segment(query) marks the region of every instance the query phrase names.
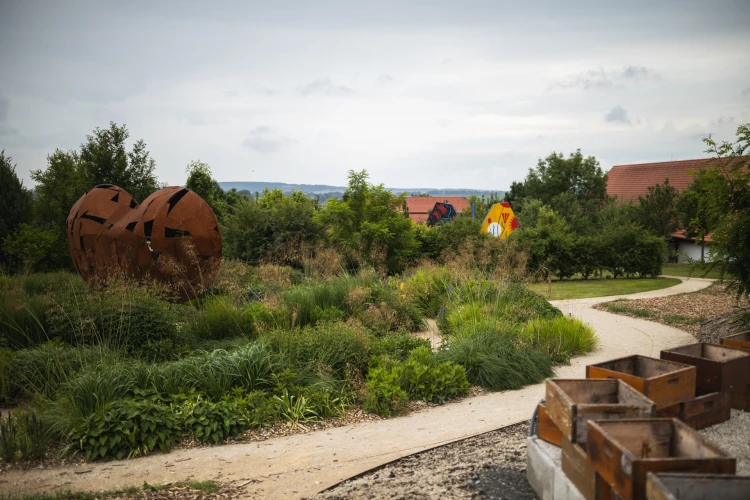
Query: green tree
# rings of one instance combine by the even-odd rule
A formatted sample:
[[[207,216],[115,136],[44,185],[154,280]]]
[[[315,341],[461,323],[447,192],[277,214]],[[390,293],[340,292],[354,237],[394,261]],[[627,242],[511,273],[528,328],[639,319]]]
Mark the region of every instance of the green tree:
[[[697,179],[704,188],[704,194],[699,201],[705,205],[709,218],[713,222],[711,254],[715,263],[723,264],[723,276],[728,282],[730,289],[736,291],[738,296],[750,296],[750,127],[750,123],[739,125],[736,134],[736,139],[734,143],[726,141],[718,143],[710,137],[703,139],[707,147],[706,152],[711,154],[717,159],[714,163],[698,173]]]
[[[13,233],[4,238],[2,248],[5,254],[18,264],[18,267],[24,272],[31,272],[41,262],[50,255],[56,240],[55,235],[50,232],[29,225],[22,222]]]
[[[66,267],[71,266],[65,230],[67,217],[73,205],[92,186],[88,186],[78,153],[74,151],[63,151],[58,149],[46,158],[48,163],[46,170],[36,170],[31,172],[31,177],[36,183],[33,205],[33,219],[35,227],[53,234],[56,242],[53,248],[51,259],[53,267]]]
[[[88,189],[100,184],[114,184],[129,192],[139,203],[159,188],[154,172],[155,168],[155,162],[146,148],[144,140],[137,140],[129,153],[126,148],[126,142],[129,137],[129,132],[125,125],[119,126],[111,121],[109,128],[104,129],[96,128],[92,135],[88,135],[86,142],[81,145],[80,158],[84,179]]]
[[[523,183],[514,182],[505,197],[506,201],[513,201],[525,198],[535,198],[550,206],[556,196],[565,193],[571,193],[581,202],[590,200],[600,204],[604,202],[607,196],[606,191],[607,177],[602,170],[597,159],[592,156],[584,157],[579,149],[565,158],[562,153],[554,152],[544,159],[539,159],[537,167],[530,169]]]
[[[518,243],[529,249],[530,256],[528,264],[530,270],[546,278],[550,274],[563,278],[571,276],[576,272],[573,252],[575,237],[569,228],[564,218],[549,207],[536,202],[533,210],[534,214],[533,218],[529,218],[530,224],[519,226],[518,235]]]
[[[698,238],[701,242],[701,263],[705,263],[705,242],[706,236],[710,234],[714,227],[716,219],[713,214],[712,203],[710,190],[706,179],[698,176],[680,195],[677,204],[679,225],[685,229],[686,236],[690,238]]]
[[[23,184],[16,174],[16,167],[12,162],[12,157],[5,157],[5,152],[3,149],[0,153],[0,241],[3,240],[17,228],[19,224],[23,223],[30,219],[32,197],[30,191],[24,188]],[[0,261],[4,260],[2,252],[0,252]]]
[[[648,187],[648,193],[645,197],[639,195],[639,216],[641,224],[655,235],[667,238],[678,229],[679,223],[677,202],[679,198],[679,194],[675,188],[669,184],[668,177],[664,183]]]
[[[383,267],[390,273],[401,272],[416,256],[418,243],[415,237],[414,225],[405,213],[405,193],[397,196],[384,188],[383,184],[373,185],[368,182],[368,173],[364,170],[360,172],[349,171],[349,181],[348,186],[341,200],[330,199],[317,218],[328,231],[328,237],[331,242],[350,252],[351,256],[360,258],[377,267]]]
[[[217,181],[213,178],[211,170],[209,165],[200,161],[191,161],[186,168],[188,175],[186,182],[186,187],[202,197],[209,205],[216,214],[218,219],[222,220],[228,209],[227,202],[227,196]]]

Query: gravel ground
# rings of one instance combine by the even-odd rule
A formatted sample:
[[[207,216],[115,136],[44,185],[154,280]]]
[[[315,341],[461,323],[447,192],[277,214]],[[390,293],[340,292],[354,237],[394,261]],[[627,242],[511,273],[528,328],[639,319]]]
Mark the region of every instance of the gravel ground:
[[[737,458],[737,475],[750,476],[750,413],[732,409],[730,420],[699,431],[699,433],[717,445],[731,456]]]
[[[317,499],[369,499],[378,498],[401,499],[433,499],[452,498],[533,500],[537,498],[526,479],[526,438],[528,434],[528,421],[404,458],[355,479],[348,480],[334,488],[310,498]]]
[[[680,294],[655,298],[613,301],[614,303],[625,306],[629,308],[648,311],[652,316],[645,317],[625,312],[615,312],[606,307],[613,302],[595,305],[594,308],[617,314],[640,318],[672,326],[691,333],[698,339],[700,335],[701,323],[711,318],[733,312],[740,308],[750,308],[750,302],[746,299],[738,301],[733,294],[725,292],[725,286],[715,284],[705,289],[697,292]]]

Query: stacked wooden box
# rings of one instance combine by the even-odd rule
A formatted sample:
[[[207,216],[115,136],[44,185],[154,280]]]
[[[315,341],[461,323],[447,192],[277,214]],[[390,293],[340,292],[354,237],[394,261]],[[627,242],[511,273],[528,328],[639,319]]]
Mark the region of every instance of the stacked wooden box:
[[[747,412],[750,411],[750,383],[732,390],[731,395],[731,407],[733,408],[742,410]],[[722,344],[729,347],[738,348],[742,349],[746,351],[750,351],[750,331],[747,331],[726,337],[722,339]]]
[[[537,436],[562,448],[562,470],[585,499],[653,499],[672,498],[658,488],[670,484],[668,478],[659,483],[660,473],[680,471],[687,485],[704,485],[712,478],[687,473],[734,475],[737,462],[694,430],[729,420],[732,401],[749,406],[747,397],[750,392],[750,353],[725,345],[700,343],[662,351],[660,360],[636,355],[587,366],[584,380],[548,379],[546,385],[546,400],[538,407]],[[717,485],[733,484],[727,491],[742,490],[750,499],[750,485],[748,481],[730,482],[727,476],[716,476]],[[750,351],[750,331],[745,340]],[[659,473],[652,481],[650,473]]]

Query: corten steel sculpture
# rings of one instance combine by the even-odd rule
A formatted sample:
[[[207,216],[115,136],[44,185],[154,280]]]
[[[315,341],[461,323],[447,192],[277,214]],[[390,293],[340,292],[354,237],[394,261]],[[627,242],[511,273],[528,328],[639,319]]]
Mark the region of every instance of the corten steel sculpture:
[[[72,207],[66,223],[69,246],[75,267],[86,281],[104,281],[116,275],[138,279],[153,278],[173,286],[184,298],[194,297],[210,287],[218,271],[221,259],[222,240],[216,217],[209,205],[197,194],[183,187],[167,187],[154,193],[138,206],[132,196],[117,186],[98,185],[82,196]]]

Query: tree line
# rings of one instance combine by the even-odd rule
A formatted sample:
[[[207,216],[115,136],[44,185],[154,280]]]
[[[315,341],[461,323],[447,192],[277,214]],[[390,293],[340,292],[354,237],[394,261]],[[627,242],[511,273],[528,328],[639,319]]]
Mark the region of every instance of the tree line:
[[[304,254],[323,247],[334,248],[349,268],[368,264],[391,274],[401,272],[421,258],[438,259],[446,255],[482,247],[491,260],[502,245],[514,245],[519,252],[528,252],[527,269],[543,277],[549,274],[562,278],[578,275],[585,278],[607,271],[614,276],[659,275],[671,233],[684,228],[688,237],[702,238],[711,233],[713,255],[740,283],[738,290],[747,294],[750,269],[750,197],[748,192],[747,147],[750,141],[747,124],[738,128],[736,141],[717,143],[710,137],[704,140],[716,162],[712,167],[697,173],[690,187],[680,194],[666,179],[634,203],[618,201],[606,195],[607,177],[594,156],[584,156],[580,150],[566,156],[554,152],[530,169],[524,181],[514,182],[505,196],[515,211],[521,226],[507,242],[500,242],[479,232],[482,216],[499,197],[470,198],[476,209],[476,219],[466,212],[450,223],[433,228],[413,224],[405,213],[405,194],[396,195],[379,184],[372,184],[366,172],[349,171],[348,188],[341,199],[329,199],[324,203],[301,192],[286,194],[275,188],[250,197],[235,190],[224,191],[212,175],[209,164],[194,160],[187,167],[185,185],[205,199],[219,219],[225,245],[224,255],[255,264],[268,261],[301,267]],[[127,147],[129,132],[125,125],[110,124],[108,128],[94,130],[77,150],[57,150],[48,156],[46,168],[30,172],[36,185],[32,193],[20,183],[11,158],[0,152],[0,262],[6,270],[44,270],[70,267],[64,224],[70,208],[81,195],[97,184],[117,184],[140,201],[162,186],[155,175],[156,164],[142,139]]]

